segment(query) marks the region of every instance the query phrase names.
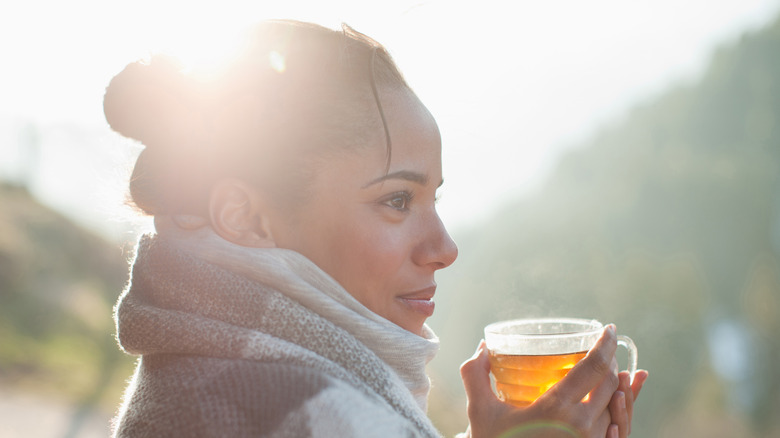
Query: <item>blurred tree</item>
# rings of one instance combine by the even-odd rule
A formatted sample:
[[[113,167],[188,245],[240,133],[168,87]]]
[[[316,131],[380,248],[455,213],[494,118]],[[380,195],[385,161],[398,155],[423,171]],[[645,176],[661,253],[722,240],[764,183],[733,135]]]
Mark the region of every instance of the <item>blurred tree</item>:
[[[76,436],[85,412],[100,407],[111,412],[117,404],[126,378],[131,372],[133,359],[120,352],[113,337],[112,306],[127,277],[127,266],[122,249],[103,240],[36,202],[25,188],[0,182],[0,314],[0,385],[68,399],[82,407],[73,418],[71,433]]]

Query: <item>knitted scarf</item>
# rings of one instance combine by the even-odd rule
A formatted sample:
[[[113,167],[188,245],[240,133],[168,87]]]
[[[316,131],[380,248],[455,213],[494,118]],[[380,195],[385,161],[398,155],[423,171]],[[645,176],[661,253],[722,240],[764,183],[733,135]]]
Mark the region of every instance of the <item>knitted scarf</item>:
[[[392,436],[402,430],[404,436],[440,436],[425,414],[430,384],[424,368],[438,350],[438,339],[426,325],[422,337],[403,329],[367,309],[324,272],[299,253],[282,249],[263,249],[240,247],[220,238],[207,227],[189,230],[174,227],[140,238],[129,286],[120,297],[115,313],[119,343],[126,352],[142,356],[114,426],[118,436],[169,436],[173,435],[268,436]],[[212,435],[209,422],[220,423]],[[228,376],[227,370],[242,370],[237,374]],[[349,410],[347,406],[366,406]]]

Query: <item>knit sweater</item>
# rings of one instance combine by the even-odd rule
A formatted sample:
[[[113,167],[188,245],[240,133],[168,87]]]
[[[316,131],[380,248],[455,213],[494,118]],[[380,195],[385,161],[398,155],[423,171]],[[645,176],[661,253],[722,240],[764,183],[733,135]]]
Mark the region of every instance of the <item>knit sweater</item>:
[[[129,285],[118,301],[115,314],[120,345],[126,352],[141,356],[114,424],[115,437],[169,437],[173,436],[234,437],[430,437],[439,435],[424,412],[430,385],[424,367],[438,349],[438,338],[425,326],[422,337],[404,330],[365,308],[324,272],[300,254],[288,250],[244,248],[231,244],[205,228],[194,231],[174,230],[140,238]]]

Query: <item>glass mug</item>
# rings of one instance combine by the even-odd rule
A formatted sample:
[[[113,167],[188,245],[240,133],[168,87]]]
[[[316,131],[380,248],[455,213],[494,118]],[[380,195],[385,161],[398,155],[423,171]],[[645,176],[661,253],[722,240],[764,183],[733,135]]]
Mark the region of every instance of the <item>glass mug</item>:
[[[567,374],[570,369],[586,355],[603,333],[604,325],[595,320],[568,318],[541,318],[537,319],[521,319],[497,322],[485,327],[485,340],[489,355],[491,370],[498,396],[502,401],[521,407],[529,405]],[[633,341],[627,336],[618,335],[618,344],[628,349],[628,369],[632,382],[637,366],[637,349]]]

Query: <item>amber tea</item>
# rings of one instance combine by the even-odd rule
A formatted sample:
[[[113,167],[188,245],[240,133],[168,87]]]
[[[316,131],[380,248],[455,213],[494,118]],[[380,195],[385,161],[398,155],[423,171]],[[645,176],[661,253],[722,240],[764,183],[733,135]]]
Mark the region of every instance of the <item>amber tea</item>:
[[[552,355],[510,355],[491,353],[489,355],[491,370],[495,380],[495,387],[500,399],[517,406],[526,406],[534,401],[567,374],[570,369],[586,355],[587,351],[573,353]]]
[[[567,374],[587,353],[603,332],[603,325],[599,321],[567,318],[548,318],[505,321],[492,324],[485,328],[485,335],[496,392],[501,400],[520,407],[529,405]],[[630,338],[620,335],[619,344],[629,349],[629,370],[633,378],[636,367],[636,348]]]

